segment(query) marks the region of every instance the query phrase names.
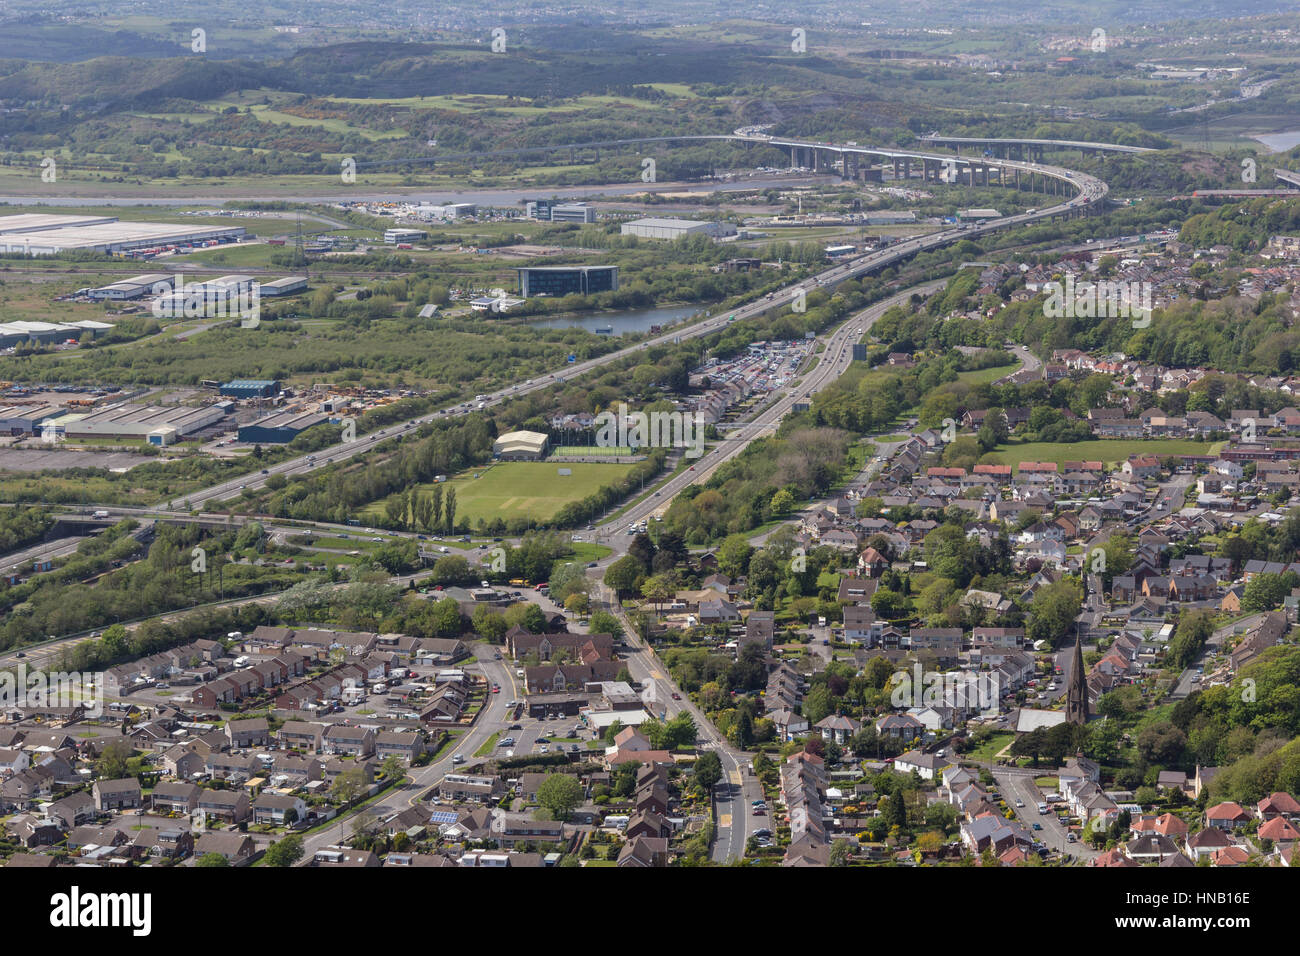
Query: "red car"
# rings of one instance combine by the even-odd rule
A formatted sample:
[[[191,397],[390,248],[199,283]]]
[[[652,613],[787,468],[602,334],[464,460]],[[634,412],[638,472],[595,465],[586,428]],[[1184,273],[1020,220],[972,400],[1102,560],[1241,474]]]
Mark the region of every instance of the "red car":
[[[492,688],[492,693],[496,694],[500,692],[500,688],[499,685],[494,685]]]
[[[681,700],[681,695],[675,692],[671,694],[673,700]]]

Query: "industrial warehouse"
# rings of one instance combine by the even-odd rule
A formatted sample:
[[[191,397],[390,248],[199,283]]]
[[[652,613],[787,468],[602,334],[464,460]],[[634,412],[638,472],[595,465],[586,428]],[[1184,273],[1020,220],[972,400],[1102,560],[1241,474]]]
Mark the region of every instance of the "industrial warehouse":
[[[150,294],[157,295],[172,289],[176,277],[169,273],[155,273],[136,276],[101,287],[85,290],[86,296],[92,300],[119,301],[133,300]]]
[[[136,276],[96,288],[83,290],[79,293],[94,301],[127,301],[149,296],[173,296],[169,301],[173,307],[180,291],[175,288],[177,281],[184,281],[182,275],[170,273],[155,273]],[[247,276],[225,276],[211,280],[214,299],[233,283],[247,291],[256,283],[260,295],[270,297],[293,295],[306,290],[308,286],[307,277],[291,276],[260,283]],[[184,286],[187,291],[197,286],[205,290],[204,300],[207,301],[206,289],[210,283],[191,283]],[[185,300],[181,297],[180,304],[183,313]]]
[[[260,285],[254,277],[246,275],[228,275],[201,282],[185,283],[180,279],[175,289],[157,296],[152,303],[152,312],[157,318],[207,317],[252,314],[258,309],[260,301]]]
[[[28,405],[0,405],[0,435],[16,436],[36,433],[44,423],[58,418],[66,414],[67,409],[50,403]]]
[[[114,328],[111,324],[92,320],[80,320],[70,323],[53,323],[33,321],[20,321],[0,323],[0,349],[12,348],[24,344],[51,344],[63,342],[79,342],[82,336],[88,332],[92,338],[96,333]]]
[[[281,384],[275,380],[263,380],[237,379],[220,385],[219,394],[224,397],[240,400],[275,397],[281,393]]]
[[[328,415],[312,412],[285,411],[274,414],[242,426],[238,430],[238,441],[251,444],[280,444],[290,442],[305,430],[328,421]]]
[[[236,242],[247,235],[244,227],[213,227],[134,221],[124,222],[112,217],[97,217],[23,214],[12,216],[0,216],[0,252],[49,255],[72,250],[122,254],[159,246],[190,246],[196,244]]]
[[[674,240],[687,235],[703,235],[715,238],[737,235],[737,228],[729,223],[710,221],[667,218],[644,218],[621,224],[620,231],[622,235],[631,235],[641,238]]]
[[[57,421],[56,426],[68,437],[86,438],[103,437],[144,439],[154,445],[169,445],[220,421],[226,414],[227,408],[218,405],[200,406],[164,406],[125,404],[97,410],[85,415],[69,415]]]

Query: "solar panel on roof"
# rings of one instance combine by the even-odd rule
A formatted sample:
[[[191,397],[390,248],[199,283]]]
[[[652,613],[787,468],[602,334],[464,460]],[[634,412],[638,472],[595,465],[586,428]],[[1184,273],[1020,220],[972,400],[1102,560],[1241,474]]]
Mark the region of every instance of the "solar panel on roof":
[[[451,824],[457,821],[459,814],[451,811],[434,811],[431,816],[431,822],[438,824]]]

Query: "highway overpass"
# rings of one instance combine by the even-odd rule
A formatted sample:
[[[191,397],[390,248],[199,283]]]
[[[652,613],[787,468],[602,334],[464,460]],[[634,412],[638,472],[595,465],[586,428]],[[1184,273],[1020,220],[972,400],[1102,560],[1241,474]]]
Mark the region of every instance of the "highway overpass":
[[[1070,150],[1079,150],[1082,156],[1103,153],[1137,154],[1157,151],[1151,148],[1118,144],[1053,139],[942,136],[936,133],[918,137],[921,142],[953,148],[960,155],[963,148],[988,151],[993,157],[1031,159],[1041,162],[1044,152]]]
[[[1290,187],[1300,187],[1300,173],[1285,169],[1275,168],[1274,173],[1276,179]]]
[[[813,140],[778,137],[754,133],[738,134],[735,139],[754,142],[789,151],[792,166],[811,169],[815,172],[837,173],[846,179],[883,182],[887,179],[898,182],[918,178],[924,182],[974,186],[1004,186],[1055,195],[1066,195],[1075,190],[1082,191],[1083,174],[1062,168],[1029,161],[978,157],[965,157],[900,148],[865,146],[852,142],[839,144]]]

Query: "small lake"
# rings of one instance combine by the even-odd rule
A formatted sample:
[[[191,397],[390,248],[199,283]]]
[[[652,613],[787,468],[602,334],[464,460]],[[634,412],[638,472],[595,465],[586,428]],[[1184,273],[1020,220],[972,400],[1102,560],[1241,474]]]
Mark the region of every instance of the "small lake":
[[[606,312],[528,320],[528,326],[547,328],[582,328],[593,333],[612,327],[612,335],[623,335],[629,333],[648,332],[652,326],[659,325],[666,328],[704,310],[703,306],[680,306],[638,310],[629,310],[618,312]]]

